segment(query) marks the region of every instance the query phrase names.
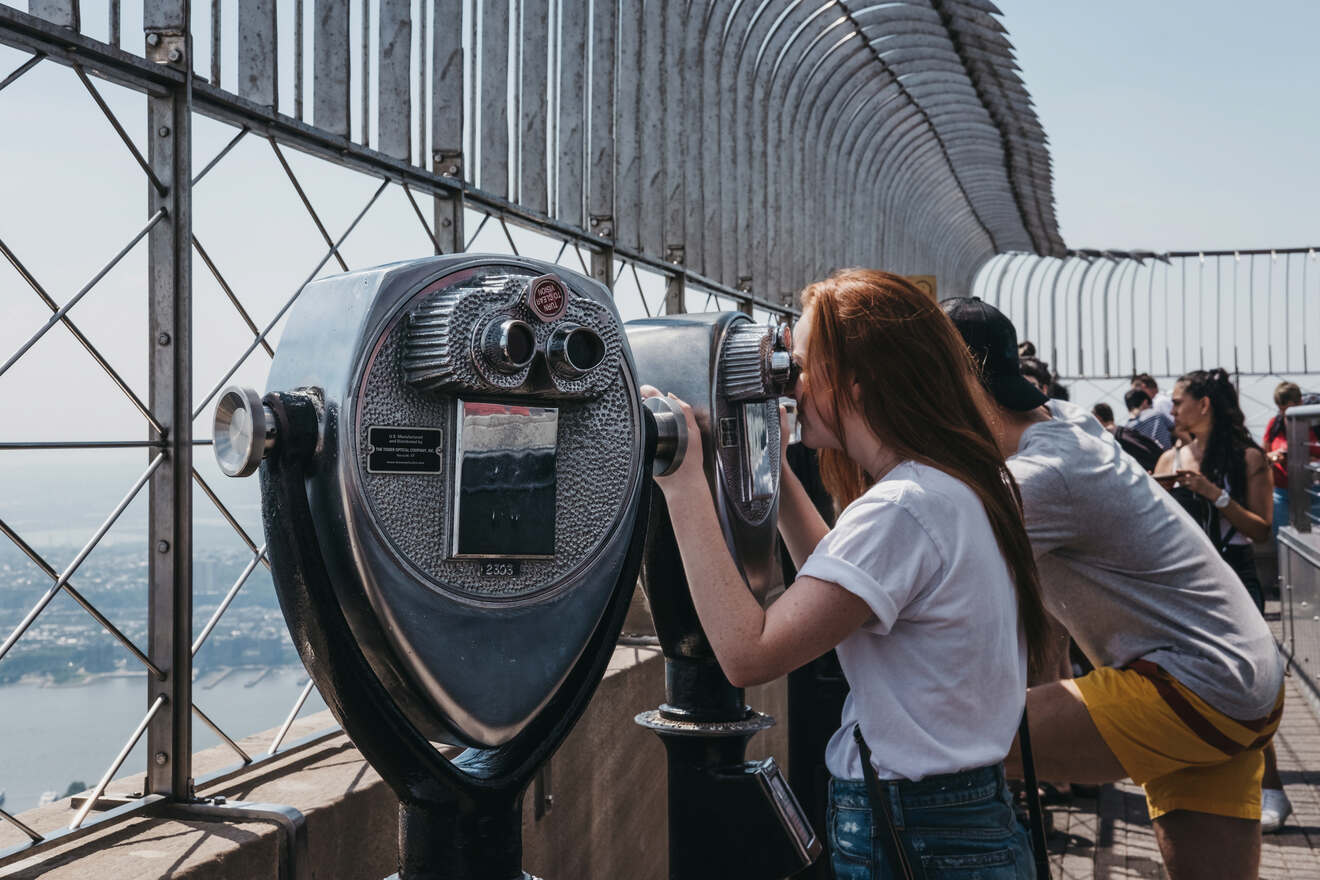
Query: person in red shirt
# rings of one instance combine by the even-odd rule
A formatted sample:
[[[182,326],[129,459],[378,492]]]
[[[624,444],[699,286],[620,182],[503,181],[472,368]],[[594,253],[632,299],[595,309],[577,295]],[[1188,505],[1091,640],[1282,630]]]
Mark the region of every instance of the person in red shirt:
[[[1273,529],[1276,534],[1279,527],[1288,523],[1290,516],[1287,465],[1287,444],[1285,410],[1302,403],[1302,392],[1297,384],[1285,380],[1277,386],[1273,395],[1278,411],[1267,425],[1262,444],[1271,467],[1273,482]],[[1313,427],[1308,445],[1311,460],[1320,459],[1320,438]],[[1320,519],[1320,499],[1313,499],[1310,513],[1314,521]]]

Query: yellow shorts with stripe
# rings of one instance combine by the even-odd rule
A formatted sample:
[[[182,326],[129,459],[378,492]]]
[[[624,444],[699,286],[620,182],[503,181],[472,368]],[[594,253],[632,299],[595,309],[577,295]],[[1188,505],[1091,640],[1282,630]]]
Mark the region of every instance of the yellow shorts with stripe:
[[[1273,710],[1266,718],[1250,721],[1234,720],[1213,708],[1154,663],[1140,659],[1126,668],[1099,668],[1073,681],[1102,737],[1133,781],[1144,787],[1151,819],[1179,809],[1232,817],[1259,820],[1264,747],[1270,742],[1281,718],[1284,696],[1282,687]]]

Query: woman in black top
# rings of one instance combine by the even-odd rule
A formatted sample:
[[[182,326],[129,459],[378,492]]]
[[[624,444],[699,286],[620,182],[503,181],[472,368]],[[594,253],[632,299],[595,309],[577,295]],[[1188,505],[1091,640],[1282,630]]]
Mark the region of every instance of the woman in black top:
[[[1167,449],[1156,466],[1155,475],[1177,483],[1173,493],[1204,529],[1225,560],[1235,571],[1263,614],[1263,594],[1254,561],[1253,542],[1264,542],[1270,539],[1272,512],[1272,488],[1265,454],[1246,430],[1236,391],[1225,370],[1191,372],[1179,378],[1173,392],[1173,413],[1176,429],[1191,436],[1190,442]]]
[[[1226,371],[1221,368],[1210,371],[1195,371],[1180,377],[1173,391],[1173,415],[1178,432],[1190,435],[1191,439],[1166,451],[1155,468],[1156,477],[1166,477],[1179,501],[1198,522],[1238,576],[1262,613],[1264,609],[1262,589],[1255,565],[1252,544],[1268,541],[1271,535],[1272,485],[1265,453],[1246,430],[1236,390]],[[1265,767],[1262,785],[1262,831],[1277,831],[1292,810],[1279,776],[1273,744],[1265,749]]]

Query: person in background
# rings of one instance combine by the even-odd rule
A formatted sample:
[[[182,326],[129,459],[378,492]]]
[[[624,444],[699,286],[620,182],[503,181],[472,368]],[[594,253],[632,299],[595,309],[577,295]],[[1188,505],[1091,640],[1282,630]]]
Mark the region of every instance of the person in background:
[[[1050,399],[1068,400],[1070,396],[1069,390],[1063,385],[1057,373],[1053,371],[1048,363],[1038,359],[1034,355],[1035,348],[1029,342],[1019,346],[1019,360],[1022,376],[1038,388]],[[1031,354],[1022,354],[1024,345],[1030,347]]]
[[[1018,346],[1019,358],[1032,358],[1036,357],[1037,350],[1035,344],[1029,340],[1023,340]]]
[[[1264,448],[1267,460],[1270,464],[1273,481],[1273,531],[1277,534],[1278,527],[1288,524],[1290,517],[1290,507],[1287,464],[1286,410],[1303,402],[1301,388],[1293,382],[1284,381],[1277,386],[1273,395],[1278,410],[1267,425],[1264,436]],[[1309,455],[1312,460],[1320,459],[1320,434],[1313,425],[1308,441]],[[1313,520],[1320,520],[1320,495],[1312,499],[1310,514]]]
[[[1131,380],[1131,387],[1145,391],[1151,400],[1152,407],[1160,414],[1172,418],[1172,400],[1170,396],[1159,391],[1158,383],[1150,373],[1140,373],[1134,375]]]
[[[1156,411],[1153,407],[1149,395],[1142,389],[1132,388],[1124,395],[1124,402],[1129,411],[1130,417],[1126,427],[1148,437],[1160,446],[1161,451],[1169,449],[1173,444],[1174,423],[1172,419]]]
[[[1251,543],[1269,541],[1272,504],[1266,457],[1246,429],[1235,389],[1226,371],[1217,369],[1186,374],[1175,385],[1173,399],[1177,427],[1191,437],[1191,441],[1165,451],[1154,472],[1170,489],[1176,485],[1175,497],[1205,532],[1242,581],[1258,610],[1263,611],[1263,598]]]
[[[1283,706],[1283,666],[1274,638],[1229,566],[1172,497],[1140,468],[1090,414],[1066,402],[1004,394],[1002,388],[1008,377],[1019,378],[1013,324],[1000,311],[974,298],[942,302],[981,367],[983,382],[998,404],[998,417],[990,423],[1020,487],[1027,530],[1037,560],[1046,608],[1068,631],[1096,668],[1079,678],[1034,686],[1028,691],[1031,742],[1039,778],[1101,784],[1129,777],[1144,787],[1158,845],[1171,880],[1257,877],[1260,857],[1260,807],[1263,748],[1276,730]],[[1016,749],[1006,762],[1011,775],[1022,772]]]
[[[1192,439],[1164,453],[1154,473],[1205,532],[1221,556],[1236,573],[1259,612],[1264,612],[1263,592],[1255,564],[1252,543],[1270,540],[1272,504],[1266,456],[1246,430],[1236,391],[1225,369],[1187,373],[1176,382],[1173,395],[1174,413],[1178,428]],[[1278,831],[1292,810],[1279,774],[1272,744],[1266,747],[1261,799],[1261,822],[1264,833]]]
[[[1051,397],[1051,390],[1054,378],[1048,364],[1032,356],[1028,355],[1019,357],[1021,375],[1047,397]]]
[[[1093,408],[1092,413],[1106,430],[1118,441],[1123,450],[1135,459],[1149,473],[1153,471],[1163,450],[1153,439],[1130,428],[1116,425],[1112,408],[1106,403],[1097,403]]]

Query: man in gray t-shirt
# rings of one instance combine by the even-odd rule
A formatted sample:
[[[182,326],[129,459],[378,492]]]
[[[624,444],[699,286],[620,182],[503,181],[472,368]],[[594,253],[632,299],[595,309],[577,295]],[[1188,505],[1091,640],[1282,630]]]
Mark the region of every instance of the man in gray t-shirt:
[[[1256,877],[1259,861],[1261,752],[1275,730],[1282,707],[1282,665],[1272,635],[1237,578],[1196,524],[1091,415],[1072,405],[1028,393],[1017,375],[1016,334],[1006,316],[976,298],[942,303],[981,366],[983,381],[999,407],[997,438],[1021,490],[1027,531],[1037,560],[1044,603],[1097,668],[1086,676],[1031,688],[1028,699],[1034,757],[1040,778],[1099,784],[1129,776],[1145,787],[1157,837],[1170,877]]]

